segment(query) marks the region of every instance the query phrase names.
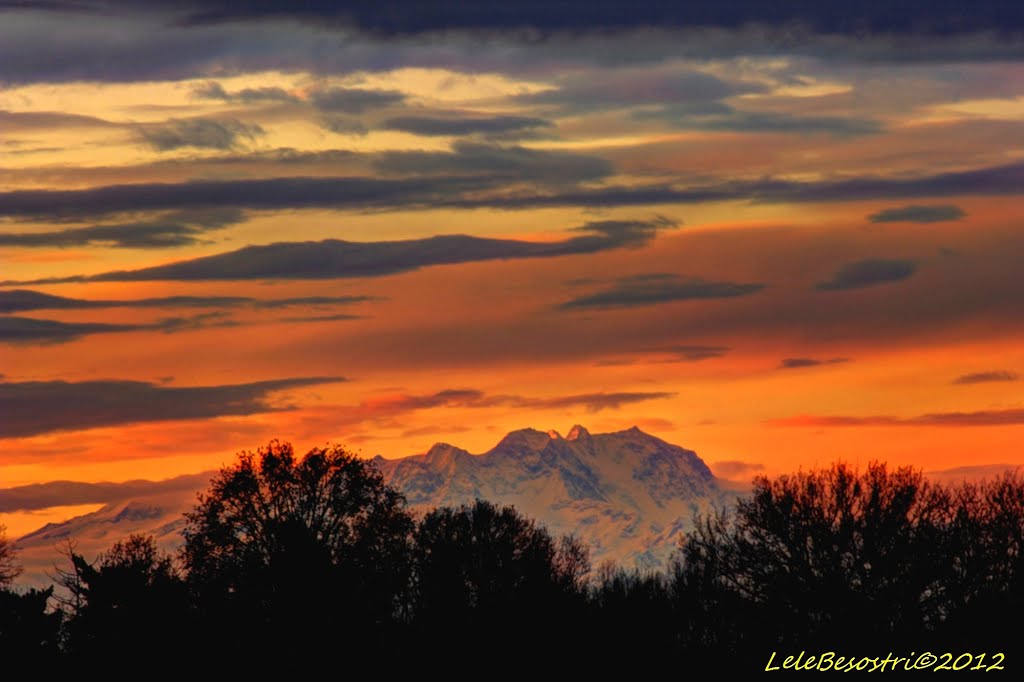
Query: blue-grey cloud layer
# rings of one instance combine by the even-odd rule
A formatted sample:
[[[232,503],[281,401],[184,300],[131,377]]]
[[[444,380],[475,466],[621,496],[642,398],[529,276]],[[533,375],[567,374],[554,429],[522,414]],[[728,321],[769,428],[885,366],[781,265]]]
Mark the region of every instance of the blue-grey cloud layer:
[[[392,210],[446,207],[518,209],[565,206],[592,208],[738,200],[769,203],[841,202],[880,199],[947,196],[1016,196],[1024,194],[1024,163],[942,173],[914,178],[869,177],[805,182],[782,180],[725,181],[688,187],[665,184],[630,186],[582,187],[578,183],[602,179],[613,171],[607,160],[585,155],[466,143],[455,147],[455,152],[398,152],[381,154],[374,162],[377,170],[410,177],[289,177],[229,180],[198,180],[179,183],[144,183],[71,190],[14,190],[0,193],[0,216],[33,218],[94,216],[127,211],[170,210],[228,207],[259,210],[320,208]],[[526,188],[510,194],[505,189],[509,180],[557,186]]]
[[[433,265],[453,264],[500,259],[549,257],[600,252],[609,249],[640,246],[649,242],[660,231],[674,228],[677,223],[662,217],[649,220],[622,220],[592,221],[576,229],[584,234],[555,242],[538,242],[483,238],[466,235],[449,235],[418,239],[383,242],[352,242],[337,240],[302,242],[285,242],[262,246],[253,246],[222,254],[132,271],[119,271],[84,277],[61,278],[49,281],[127,281],[172,280],[185,281],[271,279],[326,279],[382,276]]]
[[[816,288],[821,291],[838,291],[863,288],[902,281],[914,275],[918,267],[916,261],[903,259],[885,259],[877,258],[849,262],[840,267],[830,280],[819,283]]]
[[[245,220],[244,212],[233,208],[209,208],[200,210],[172,211],[160,216],[145,220],[95,225],[40,232],[24,232],[0,233],[0,247],[18,247],[61,248],[83,246],[99,246],[119,248],[168,248],[195,244],[204,240],[205,233],[227,227]]]
[[[184,316],[167,317],[151,323],[127,324],[116,324],[85,322],[70,322],[15,316],[0,316],[0,343],[22,345],[67,343],[89,335],[97,334],[148,331],[171,333],[209,328],[238,326],[237,322],[228,317],[226,313],[218,311]]]
[[[341,296],[316,296],[273,299],[261,299],[233,296],[178,296],[120,300],[110,299],[80,299],[60,296],[24,289],[0,291],[0,313],[15,313],[39,310],[72,310],[114,308],[229,308],[245,306],[260,308],[283,308],[299,306],[335,306],[377,300],[372,297],[363,295]]]
[[[550,127],[552,123],[544,119],[534,117],[507,115],[481,116],[432,116],[410,115],[387,119],[383,124],[383,128],[427,136],[461,136],[479,134],[490,136],[503,136],[539,128]]]
[[[628,308],[680,301],[739,297],[756,293],[765,288],[765,284],[711,281],[668,274],[657,274],[648,276],[636,276],[619,279],[613,286],[593,293],[576,297],[560,305],[561,310],[597,310],[615,308]]]
[[[195,474],[189,474],[159,481],[133,480],[118,483],[102,482],[91,483],[70,481],[54,481],[0,489],[0,513],[36,510],[68,505],[103,504],[140,497],[178,492],[188,493],[205,488],[215,473],[211,471]]]
[[[967,214],[956,205],[943,204],[941,205],[911,205],[886,209],[877,212],[868,216],[869,221],[875,223],[900,222],[928,223],[959,220]]]
[[[234,415],[248,415],[289,409],[269,402],[273,393],[291,389],[344,381],[342,377],[299,377],[241,384],[192,387],[171,387],[136,381],[101,381],[73,382],[57,381],[0,383],[0,412],[5,416],[0,422],[0,438],[26,437],[56,431],[66,431],[143,422],[195,419]]]
[[[780,362],[779,369],[799,369],[824,365],[837,364],[848,362],[849,358],[833,358],[823,359],[803,357],[793,357],[789,358],[785,358]]]

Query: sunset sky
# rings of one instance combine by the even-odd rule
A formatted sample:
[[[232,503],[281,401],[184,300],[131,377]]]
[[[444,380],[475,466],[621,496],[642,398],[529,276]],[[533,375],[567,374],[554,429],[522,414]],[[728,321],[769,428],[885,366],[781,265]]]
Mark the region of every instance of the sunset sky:
[[[477,3],[432,10],[422,2],[364,3],[343,13],[327,2],[0,2],[0,488],[64,479],[84,482],[161,479],[213,469],[275,437],[301,449],[334,441],[370,457],[414,455],[440,440],[480,453],[515,428],[617,430],[633,426],[698,452],[720,476],[741,480],[844,460],[862,465],[875,458],[930,470],[1024,462],[1024,13],[1016,3],[979,3],[966,12],[928,15],[929,2],[765,3],[729,1],[679,8],[644,0],[624,6]],[[14,535],[76,510],[62,508],[0,515]]]

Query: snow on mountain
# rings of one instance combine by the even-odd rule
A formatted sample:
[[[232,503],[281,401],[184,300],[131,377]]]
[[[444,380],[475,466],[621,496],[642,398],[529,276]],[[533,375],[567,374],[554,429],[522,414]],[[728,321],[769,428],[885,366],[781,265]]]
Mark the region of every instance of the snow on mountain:
[[[627,566],[662,568],[683,532],[691,528],[694,515],[735,495],[695,453],[634,429],[612,433],[592,434],[577,424],[564,437],[555,431],[519,430],[507,434],[491,451],[478,455],[442,442],[422,454],[399,459],[374,458],[371,462],[383,472],[386,481],[401,490],[416,510],[473,502],[477,498],[515,506],[520,512],[543,523],[556,535],[573,533],[589,545],[595,565],[610,559]],[[153,535],[160,546],[171,552],[182,544],[183,513],[194,507],[195,493],[207,486],[211,473],[159,482],[112,484],[107,499],[93,498],[91,488],[83,499],[108,503],[94,512],[47,525],[17,540],[26,574],[19,580],[25,584],[50,585],[55,564],[66,565],[64,551],[69,540],[77,552],[91,559],[133,533]]]
[[[183,514],[195,504],[195,493],[173,490],[134,499],[114,501],[93,512],[75,517],[60,523],[50,523],[18,539],[16,543],[19,549],[18,558],[26,572],[18,581],[26,585],[42,586],[52,584],[56,566],[67,569],[70,565],[66,555],[68,543],[80,554],[91,560],[110,548],[114,543],[126,539],[132,534],[152,535],[160,547],[166,551],[175,551],[182,543],[181,530],[185,524]]]
[[[590,546],[594,563],[610,559],[622,564],[654,568],[663,567],[683,532],[691,528],[695,515],[730,497],[697,454],[652,436],[636,428],[613,433],[593,434],[576,424],[564,438],[556,432],[525,429],[509,433],[492,450],[476,456],[449,444],[439,443],[423,454],[399,459],[373,458],[373,463],[382,471],[387,482],[402,490],[411,504],[420,509],[473,502],[477,497],[512,506],[543,523],[555,534],[573,533]]]

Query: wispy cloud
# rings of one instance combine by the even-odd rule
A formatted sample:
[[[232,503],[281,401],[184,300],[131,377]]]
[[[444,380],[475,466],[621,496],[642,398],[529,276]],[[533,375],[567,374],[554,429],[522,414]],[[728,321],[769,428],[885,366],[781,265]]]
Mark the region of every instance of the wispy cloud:
[[[803,357],[784,358],[780,363],[779,369],[796,369],[827,365],[837,364],[849,362],[849,358],[844,358],[838,357],[834,358],[822,359]]]
[[[1018,381],[1020,377],[1017,373],[1005,370],[993,370],[962,375],[956,378],[951,382],[955,385],[968,385],[981,383],[1000,382],[1009,382]]]
[[[659,273],[653,276],[629,277],[619,279],[612,287],[590,294],[574,298],[558,306],[563,310],[594,310],[637,307],[679,301],[730,298],[754,294],[764,289],[765,285],[757,283],[740,283],[721,281],[709,281],[697,278],[687,278],[677,275]]]
[[[316,296],[273,299],[258,299],[250,297],[226,296],[178,296],[120,300],[112,299],[81,299],[65,297],[24,289],[0,291],[0,313],[14,313],[38,310],[69,310],[119,308],[235,308],[245,306],[268,309],[279,309],[306,306],[337,306],[379,300],[375,297],[363,295],[337,296]]]
[[[930,413],[912,417],[900,417],[883,415],[865,416],[823,415],[803,415],[771,420],[767,423],[777,426],[802,427],[853,427],[876,426],[922,426],[969,427],[1002,426],[1024,424],[1024,409],[1004,409],[967,412]]]
[[[138,130],[141,139],[156,151],[170,151],[189,147],[222,150],[236,149],[242,142],[253,142],[265,132],[259,125],[244,123],[235,119],[225,119],[193,118],[172,120],[166,123],[139,125]]]

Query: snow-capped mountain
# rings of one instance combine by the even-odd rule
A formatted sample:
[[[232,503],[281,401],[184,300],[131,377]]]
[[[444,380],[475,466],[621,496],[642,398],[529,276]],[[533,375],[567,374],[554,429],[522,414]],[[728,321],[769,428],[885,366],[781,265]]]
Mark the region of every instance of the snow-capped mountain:
[[[163,551],[175,552],[182,542],[181,529],[185,526],[184,512],[191,509],[195,501],[195,491],[173,490],[169,492],[157,492],[133,499],[112,501],[95,511],[75,517],[59,523],[50,523],[18,539],[15,543],[19,549],[18,558],[25,571],[18,582],[30,586],[45,586],[51,584],[57,567],[69,568],[67,553],[69,545],[78,553],[91,560],[110,548],[115,543],[126,539],[132,534],[152,535]]]
[[[427,453],[398,459],[373,458],[372,463],[382,471],[387,482],[401,490],[416,510],[471,502],[478,498],[512,506],[547,526],[556,535],[572,533],[589,545],[594,565],[610,559],[622,565],[661,568],[684,531],[692,527],[693,515],[733,496],[732,488],[715,478],[705,463],[694,453],[633,428],[625,431],[593,435],[576,425],[564,438],[557,433],[525,429],[509,433],[492,450],[476,456],[449,444],[437,443]],[[66,542],[73,542],[76,551],[91,559],[134,532],[154,536],[160,546],[170,551],[180,546],[184,512],[193,508],[196,493],[206,488],[214,471],[157,482],[138,481],[121,484],[77,484],[58,482],[42,485],[57,500],[65,490],[88,488],[88,500],[105,505],[95,511],[43,527],[17,540],[25,570],[22,583],[49,585],[55,564],[65,565]],[[0,492],[11,497],[15,489]]]
[[[610,559],[623,565],[661,568],[678,542],[680,534],[692,527],[694,515],[729,496],[697,454],[647,434],[636,428],[613,433],[591,434],[578,424],[564,437],[554,431],[520,430],[509,433],[491,450],[478,456],[442,442],[420,455],[398,459],[373,458],[373,463],[382,471],[387,482],[403,491],[412,506],[423,508],[471,503],[476,497],[511,506],[546,525],[555,534],[572,533],[588,544],[595,564]]]

